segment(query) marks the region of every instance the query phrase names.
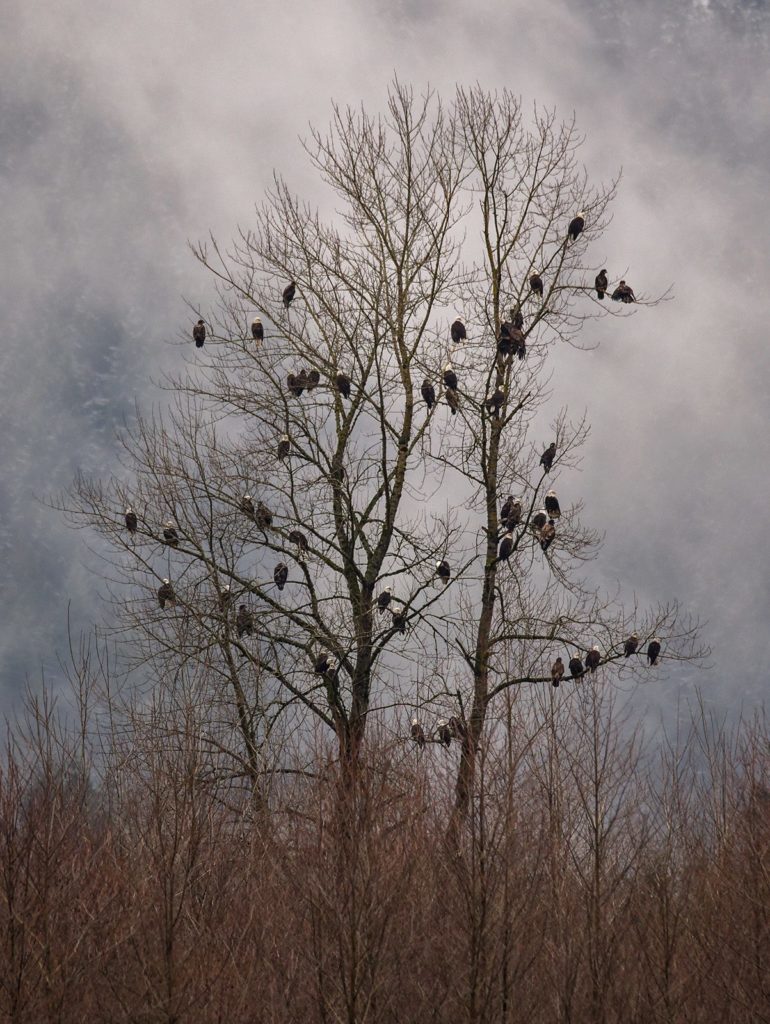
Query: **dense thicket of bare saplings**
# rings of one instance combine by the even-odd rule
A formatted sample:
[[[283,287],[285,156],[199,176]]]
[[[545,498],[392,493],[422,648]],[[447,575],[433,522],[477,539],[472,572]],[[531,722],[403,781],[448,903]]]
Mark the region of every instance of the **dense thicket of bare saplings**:
[[[558,1022],[757,1022],[770,1020],[770,741],[762,722],[728,735],[704,719],[673,745],[648,749],[615,718],[611,687],[579,685],[566,700],[550,693],[534,705],[521,695],[506,701],[506,716],[481,742],[476,785],[465,830],[447,832],[459,749],[441,751],[439,760],[385,734],[370,737],[354,788],[339,785],[337,752],[318,741],[315,776],[285,776],[270,795],[271,814],[233,793],[231,783],[211,784],[208,752],[188,730],[171,744],[146,715],[110,726],[83,718],[84,734],[68,736],[41,705],[13,737],[0,776],[0,1019],[29,1024],[93,1021],[246,1024],[254,1022]]]

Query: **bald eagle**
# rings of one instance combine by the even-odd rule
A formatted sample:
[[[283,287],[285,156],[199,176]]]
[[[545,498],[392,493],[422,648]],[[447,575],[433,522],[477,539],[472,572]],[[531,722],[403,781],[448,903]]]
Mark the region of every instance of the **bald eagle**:
[[[514,537],[512,532],[508,531],[501,540],[499,548],[498,561],[508,561],[511,555],[513,548]]]
[[[499,412],[505,401],[506,395],[505,390],[501,387],[497,387],[493,394],[489,397],[487,399],[485,403],[487,410],[499,417]]]
[[[607,270],[603,268],[595,278],[595,287],[598,299],[603,300],[605,296],[608,286]]]
[[[452,324],[450,328],[451,341],[456,344],[467,339],[466,327],[461,319],[457,318]]]
[[[504,357],[510,356],[518,346],[513,341],[512,333],[515,329],[512,323],[505,321],[501,324],[498,345],[498,353]]]
[[[426,739],[423,727],[419,723],[418,719],[414,718],[411,723],[411,728],[410,733],[411,737],[417,744],[420,748],[424,748],[426,743]]]
[[[251,331],[253,339],[258,342],[264,341],[264,329],[260,318],[256,316],[251,325]]]
[[[304,378],[304,386],[309,391],[316,387],[320,381],[320,372],[316,369],[312,369],[308,371],[303,370]]]
[[[232,600],[233,596],[230,585],[228,583],[222,590],[219,596],[219,605],[220,609],[223,613],[226,612]]]
[[[549,446],[543,453],[540,460],[540,465],[544,467],[544,471],[548,473],[552,466],[556,453],[556,442],[552,442]]]
[[[278,444],[276,453],[279,460],[283,460],[290,454],[291,448],[291,441],[288,434],[284,434],[281,438]]]
[[[173,607],[176,601],[176,597],[172,586],[168,578],[164,578],[157,592],[160,609],[164,609],[167,603],[168,605]]]
[[[377,601],[377,605],[380,612],[384,613],[391,601],[392,592],[390,587],[386,587],[378,596]]]
[[[282,294],[283,304],[287,311],[296,294],[296,283],[292,280],[283,290]]]
[[[295,544],[300,554],[308,553],[309,547],[307,537],[300,531],[295,529],[288,533],[288,541]]]
[[[498,346],[498,352],[503,356],[518,355],[519,359],[525,358],[526,352],[526,340],[522,331],[511,323],[507,321],[501,325],[500,338]]]
[[[456,390],[458,386],[458,379],[450,361],[445,367],[443,373],[443,382],[446,388],[450,390]]]
[[[580,210],[575,217],[570,221],[568,229],[568,237],[573,241],[575,241],[584,228],[585,223],[584,212]]]
[[[548,517],[544,509],[540,509],[532,517],[530,524],[531,530],[537,535],[546,525]]]
[[[460,405],[460,400],[459,396],[455,390],[447,388],[445,392],[445,399],[450,409],[453,416],[456,415]]]
[[[585,662],[586,669],[592,673],[594,673],[600,664],[601,656],[598,646],[594,646],[586,653]]]
[[[163,530],[163,536],[165,543],[174,548],[178,547],[179,543],[179,538],[178,533],[174,525],[172,520],[168,520]]]
[[[138,518],[133,509],[129,506],[125,511],[125,524],[128,531],[132,534],[136,532],[138,525]]]
[[[436,563],[436,574],[443,582],[445,587],[451,579],[451,568],[447,560],[442,560]]]
[[[500,519],[501,523],[506,524],[508,519],[510,516],[513,509],[514,501],[513,495],[509,495],[503,504],[500,511]]]
[[[351,392],[351,381],[349,376],[341,372],[337,372],[335,379],[335,384],[338,392],[345,398],[349,399]]]
[[[633,303],[636,301],[634,293],[630,286],[626,284],[625,280],[621,280],[611,296],[612,300],[627,303]]]
[[[569,670],[571,675],[575,678],[579,678],[583,675],[585,671],[582,660],[579,656],[575,655],[569,660]]]
[[[443,719],[439,721],[437,729],[437,736],[439,744],[447,748],[451,745],[452,734],[447,721]]]
[[[650,642],[647,649],[647,654],[648,664],[652,666],[656,665],[661,651],[661,642],[659,638],[655,637]]]
[[[306,381],[303,375],[296,376],[292,373],[289,373],[287,377],[287,386],[289,391],[293,396],[298,397],[302,396]]]
[[[533,273],[529,279],[529,283],[531,291],[542,299],[544,292],[544,287],[542,278],[538,273]]]
[[[398,632],[403,635],[406,633],[406,612],[402,609],[392,611],[392,627]]]
[[[240,499],[239,506],[242,513],[251,518],[254,518],[255,514],[255,509],[251,495],[246,494]]]
[[[549,490],[546,495],[544,501],[545,509],[550,518],[559,518],[561,514],[559,502],[554,490]]]
[[[288,579],[288,568],[285,563],[279,562],[275,567],[273,575],[274,581],[279,591],[282,591]]]
[[[330,665],[327,653],[322,653],[317,656],[314,662],[314,674],[323,675],[329,670]]]
[[[242,604],[239,606],[236,618],[236,629],[237,637],[240,638],[253,635],[254,625],[254,620],[253,613],[248,609],[246,605]]]
[[[561,657],[557,657],[551,668],[551,678],[553,688],[558,688],[564,675],[565,669]]]
[[[522,331],[524,324],[524,320],[523,315],[518,304],[512,308],[509,315],[514,327]]]
[[[542,551],[546,552],[553,542],[555,538],[556,534],[555,524],[553,519],[549,519],[546,525],[541,528],[540,535],[540,543]]]
[[[199,319],[193,328],[192,333],[195,342],[196,348],[202,348],[204,344],[206,336],[206,328],[203,319]]]
[[[430,411],[435,401],[435,390],[428,378],[425,378],[421,388],[421,393],[422,397],[426,403],[429,411]]]
[[[273,515],[269,508],[261,501],[259,501],[254,514],[256,524],[261,530],[265,531],[272,525],[273,519]]]
[[[507,530],[512,531],[521,521],[521,502],[517,499],[509,498],[501,510],[501,521]]]
[[[638,634],[634,631],[626,640],[624,644],[624,656],[627,658],[636,653],[639,642]]]

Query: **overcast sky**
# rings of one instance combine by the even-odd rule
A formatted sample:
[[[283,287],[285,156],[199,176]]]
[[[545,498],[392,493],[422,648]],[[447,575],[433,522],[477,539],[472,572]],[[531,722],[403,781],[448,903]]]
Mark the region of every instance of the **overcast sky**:
[[[392,73],[420,88],[428,82],[449,97],[456,83],[508,88],[576,119],[587,138],[583,156],[592,174],[607,179],[622,166],[624,175],[611,227],[596,258],[619,256],[633,287],[652,294],[674,284],[675,300],[623,322],[612,320],[587,328],[598,349],[555,355],[554,405],[588,410],[593,427],[582,472],[573,482],[586,502],[586,522],[607,532],[596,572],[609,587],[619,578],[644,601],[676,597],[709,623],[705,638],[715,648],[710,671],[665,673],[637,698],[641,707],[670,707],[676,693],[691,697],[696,678],[707,700],[719,709],[752,708],[769,692],[770,554],[765,538],[770,502],[768,303],[770,116],[767,3],[705,0],[487,2],[256,2],[62,0],[47,5],[5,0],[0,48],[0,222],[3,226],[2,319],[0,526],[4,612],[0,625],[0,710],[11,710],[26,681],[56,674],[57,653],[65,650],[68,600],[75,633],[103,617],[86,541],[36,500],[68,484],[77,468],[104,474],[114,467],[113,433],[138,403],[146,410],[164,399],[152,382],[179,354],[165,343],[189,328],[183,294],[206,306],[211,287],[186,249],[186,241],[214,233],[226,240],[249,215],[277,167],[297,190],[311,196],[317,186],[296,139],[309,123],[325,124],[331,99],[381,109]]]

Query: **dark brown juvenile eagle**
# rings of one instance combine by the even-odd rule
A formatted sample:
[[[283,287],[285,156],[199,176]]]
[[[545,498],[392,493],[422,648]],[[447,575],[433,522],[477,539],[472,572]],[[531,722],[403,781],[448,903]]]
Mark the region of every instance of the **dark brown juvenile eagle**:
[[[505,390],[501,387],[497,387],[493,394],[489,397],[487,399],[485,403],[487,410],[499,417],[499,412],[505,401],[506,395]]]
[[[273,575],[274,581],[279,591],[282,591],[288,579],[288,568],[285,563],[279,562],[275,567]]]
[[[447,721],[443,719],[438,722],[437,733],[438,742],[443,746],[448,748],[451,744],[452,735]]]
[[[300,554],[308,553],[309,547],[307,537],[300,530],[293,529],[288,534],[288,538],[289,542],[295,544]]]
[[[273,519],[273,515],[270,510],[263,502],[259,501],[254,514],[256,524],[261,530],[265,531],[272,525]]]
[[[565,669],[561,657],[558,657],[553,664],[551,668],[551,679],[553,687],[558,688],[564,675]]]
[[[254,625],[254,619],[252,611],[248,609],[246,605],[242,604],[239,606],[236,618],[236,630],[238,638],[245,636],[249,636],[253,635]]]
[[[553,542],[555,538],[556,534],[555,524],[553,519],[549,519],[546,525],[540,530],[540,542],[541,548],[545,553]]]
[[[636,301],[634,292],[630,286],[626,284],[625,280],[621,280],[611,296],[612,300],[619,301],[625,303],[633,303]]]
[[[543,466],[546,473],[550,471],[556,454],[556,442],[552,442],[549,446],[543,453],[540,460],[540,465]]]

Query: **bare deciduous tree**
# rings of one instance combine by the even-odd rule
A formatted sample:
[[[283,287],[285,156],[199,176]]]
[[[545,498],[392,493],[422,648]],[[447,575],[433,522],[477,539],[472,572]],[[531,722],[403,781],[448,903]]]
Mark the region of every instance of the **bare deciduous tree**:
[[[548,400],[549,363],[564,344],[578,345],[585,321],[632,308],[597,298],[591,255],[606,226],[616,184],[592,186],[577,159],[581,140],[574,125],[537,110],[530,126],[512,94],[459,89],[451,106],[395,83],[384,117],[335,108],[329,132],[312,131],[304,147],[338,208],[330,219],[296,196],[280,177],[227,252],[213,239],[194,251],[217,280],[218,300],[212,312],[198,311],[208,327],[205,345],[186,372],[166,382],[173,396],[165,417],[140,418],[122,439],[125,473],[106,484],[81,478],[61,504],[76,524],[102,533],[127,658],[152,666],[152,681],[197,690],[195,727],[213,762],[247,781],[263,803],[274,780],[291,767],[281,761],[282,741],[291,734],[301,749],[310,718],[334,731],[342,764],[354,771],[372,713],[406,738],[413,713],[433,741],[440,716],[454,720],[447,735],[462,745],[454,787],[457,821],[468,814],[485,723],[504,711],[511,687],[550,685],[552,662],[598,647],[602,666],[638,670],[649,640],[659,635],[669,661],[697,656],[696,630],[671,607],[626,610],[584,580],[580,565],[597,551],[598,535],[582,524],[574,473],[588,427],[557,410],[550,437],[533,433],[534,418]],[[548,486],[559,479],[572,492],[563,508],[538,518]],[[624,641],[635,629],[639,652],[624,658]],[[165,578],[173,596],[161,609],[156,594]],[[521,503],[501,521],[501,507],[509,494]],[[467,337],[453,339],[449,323],[463,319]],[[256,312],[264,318],[264,340],[250,326]],[[585,226],[568,237],[568,226],[579,211]],[[125,507],[138,517],[135,530],[123,525]],[[541,455],[554,442],[552,464]],[[656,305],[639,293],[635,305]]]

